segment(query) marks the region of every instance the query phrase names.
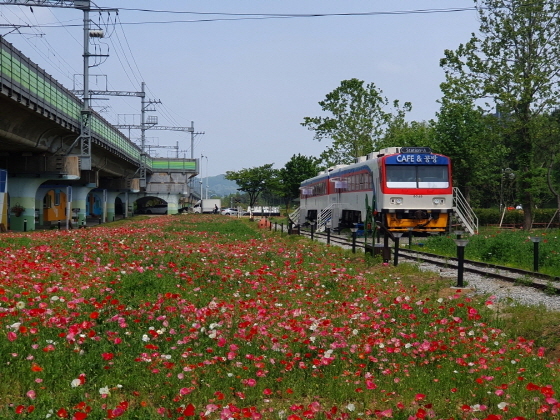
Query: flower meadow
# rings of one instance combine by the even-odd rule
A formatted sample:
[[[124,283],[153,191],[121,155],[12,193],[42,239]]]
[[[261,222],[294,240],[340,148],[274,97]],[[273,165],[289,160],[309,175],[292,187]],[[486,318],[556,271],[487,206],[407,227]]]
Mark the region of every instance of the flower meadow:
[[[300,237],[257,229],[253,222],[210,215],[182,215],[134,219],[117,224],[77,230],[3,234],[0,238],[0,364],[0,418],[45,419],[295,419],[555,419],[560,417],[557,361],[548,359],[544,350],[525,338],[510,336],[502,330],[492,297],[471,297],[436,278],[410,269],[382,265],[373,260]]]

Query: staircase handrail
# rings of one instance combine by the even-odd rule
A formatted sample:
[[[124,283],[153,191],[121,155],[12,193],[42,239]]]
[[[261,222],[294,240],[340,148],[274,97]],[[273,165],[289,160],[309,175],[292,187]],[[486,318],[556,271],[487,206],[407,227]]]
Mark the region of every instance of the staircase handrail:
[[[472,234],[478,233],[478,218],[467,201],[464,196],[461,192],[458,187],[453,187],[453,209],[456,214],[463,223],[468,231]]]
[[[295,210],[288,214],[288,217],[291,222],[295,225],[299,225],[300,209],[300,207],[297,207]]]
[[[349,205],[345,203],[331,203],[330,205],[320,211],[317,221],[317,231],[322,231],[327,227],[327,223],[332,219],[332,210],[335,208],[340,208]]]

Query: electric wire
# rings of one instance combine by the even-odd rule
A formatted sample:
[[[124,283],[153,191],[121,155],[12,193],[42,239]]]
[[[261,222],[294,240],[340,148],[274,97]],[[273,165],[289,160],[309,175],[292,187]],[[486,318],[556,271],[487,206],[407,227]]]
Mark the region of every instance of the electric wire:
[[[55,49],[50,43],[46,36],[42,36],[38,39],[45,44],[45,49],[50,53],[49,58],[54,57],[63,68],[69,68],[75,73],[75,71],[71,64],[66,61],[62,55],[56,53]],[[34,19],[37,24],[40,24],[32,8],[30,8],[31,13],[31,17]],[[49,10],[50,14],[60,23],[62,24],[58,18],[54,15],[50,9]],[[73,81],[73,74],[72,74],[66,76]],[[61,67],[56,67],[60,70]],[[51,62],[52,64],[52,60],[48,60]],[[67,29],[65,30],[70,33]]]
[[[0,12],[0,16],[9,24],[13,24],[9,21],[20,21],[25,23],[25,27],[33,31],[33,37],[38,37],[45,46],[41,49],[26,36],[18,30],[27,44],[43,59],[59,71],[62,76],[67,77],[71,82],[73,79],[72,75],[69,75],[67,70],[63,68],[66,64],[71,67],[65,60],[64,66],[60,61],[61,55],[57,54],[54,48],[44,39],[43,34],[39,33],[36,28],[40,25],[32,25],[29,21],[25,20],[22,16],[15,13],[10,10],[9,13],[14,17],[10,18],[5,14]],[[56,57],[58,63],[52,60],[51,57]],[[9,9],[5,8],[4,10],[8,11]],[[24,14],[25,18],[28,17]]]
[[[62,56],[58,55],[56,56],[60,56],[66,65],[71,69],[73,73],[72,78],[74,84],[74,77],[73,75],[78,73],[80,73],[71,66]],[[66,31],[71,38],[80,46],[81,46],[81,44],[68,29],[65,28]],[[62,23],[58,18],[52,11],[49,7],[48,9],[49,11],[56,21],[62,24]]]
[[[267,14],[208,12],[199,12],[145,9],[123,8],[119,8],[119,10],[134,11],[154,13],[163,13],[180,15],[187,14],[198,16],[219,16],[221,17],[199,19],[179,20],[146,21],[130,22],[122,22],[121,25],[138,25],[161,24],[188,23],[198,23],[228,21],[259,20],[284,19],[316,18],[333,17],[364,17],[379,16],[425,14],[455,13],[476,11],[477,7],[465,7],[463,8],[429,9],[365,12],[327,13],[291,14]],[[38,25],[38,27],[58,27],[50,24]],[[67,25],[70,26],[80,26],[78,25]]]
[[[129,8],[119,8],[119,10],[147,12],[154,13],[182,14],[199,15],[217,15],[222,16],[251,17],[280,18],[295,18],[343,16],[365,16],[388,15],[424,14],[443,13],[450,13],[468,11],[475,11],[477,7],[465,7],[461,8],[429,9],[404,10],[400,11],[361,12],[333,13],[311,13],[305,14],[253,13],[210,12],[202,12],[182,11],[149,9]]]
[[[119,8],[119,10],[181,15],[185,14],[195,16],[218,16],[212,18],[181,20],[130,22],[122,22],[117,12],[114,22],[102,22],[101,12],[98,21],[98,27],[113,28],[113,32],[107,31],[110,35],[117,34],[117,25],[121,30],[135,68],[132,67],[125,49],[122,45],[120,37],[116,36],[122,55],[122,60],[118,51],[117,44],[112,40],[112,36],[108,36],[113,46],[118,59],[129,81],[134,84],[129,74],[136,80],[137,85],[141,83],[138,77],[143,80],[141,72],[130,47],[123,25],[138,25],[209,22],[255,20],[334,17],[384,16],[391,15],[400,15],[446,13],[468,12],[477,10],[476,7],[466,7],[464,8],[429,9],[393,11],[365,12],[331,13],[291,14],[271,14],[208,12],[200,12],[165,10],[130,8]],[[78,24],[67,24],[60,22],[57,18],[58,24],[40,24],[28,25],[32,28],[65,28],[82,26]],[[169,121],[178,126],[177,120],[172,116],[172,111],[162,104],[162,112]],[[51,61],[27,40],[26,40],[45,60]],[[200,136],[193,133],[197,147],[201,141]],[[94,44],[97,52],[101,44]],[[55,65],[64,75],[66,73]],[[130,74],[126,68],[130,68]],[[49,50],[53,49],[49,45]],[[95,65],[100,65],[99,61]],[[147,90],[153,94],[151,90]]]
[[[134,75],[138,85],[140,85],[143,80],[143,78],[139,67],[136,61],[125,32],[120,19],[120,16],[117,15],[116,23],[117,21],[118,23],[118,27],[121,29],[124,40],[128,50],[130,53],[133,62],[139,77],[139,78]],[[130,69],[134,72],[131,65],[129,64]],[[126,55],[124,48],[122,48],[124,54]]]
[[[161,112],[173,126],[180,126],[177,120],[172,116],[171,112],[164,102],[158,104]],[[142,80],[143,78],[141,72],[132,52],[130,45],[126,36],[126,33],[123,28],[119,18],[119,24],[121,28],[126,44],[130,53],[135,66]],[[147,84],[146,87],[148,91],[154,98],[156,96]],[[141,83],[138,81],[139,85]]]
[[[136,76],[134,69],[131,66],[125,51],[122,45],[120,37],[117,35],[113,41],[113,37],[109,39],[112,45],[113,45],[115,54],[121,66],[124,71],[127,78],[132,86],[138,86],[141,84]],[[131,75],[136,81],[136,82],[132,80]]]

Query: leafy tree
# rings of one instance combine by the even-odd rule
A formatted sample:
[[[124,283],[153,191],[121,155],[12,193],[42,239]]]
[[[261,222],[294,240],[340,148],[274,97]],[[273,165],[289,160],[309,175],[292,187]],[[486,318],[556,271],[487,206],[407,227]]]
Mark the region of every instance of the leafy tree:
[[[524,211],[524,229],[531,229],[533,208],[535,203],[535,188],[544,181],[542,154],[537,145],[539,115],[556,107],[560,103],[559,76],[560,46],[560,3],[552,0],[475,0],[480,22],[479,37],[474,34],[466,44],[461,44],[456,51],[446,50],[441,64],[446,74],[446,80],[441,87],[446,97],[458,100],[482,100],[485,110],[497,109],[507,146],[513,152],[511,166],[517,173],[517,180]]]
[[[499,178],[500,168],[507,167],[498,163],[500,158],[505,152],[503,146],[498,142],[490,141],[491,129],[494,118],[486,115],[471,102],[466,100],[460,101],[452,101],[447,98],[443,98],[441,107],[437,115],[438,119],[434,124],[435,134],[432,145],[433,149],[450,157],[453,163],[453,174],[454,186],[458,187],[468,200],[472,198],[470,193],[491,189],[499,184]]]
[[[326,99],[318,103],[324,111],[332,115],[325,117],[305,117],[302,125],[315,132],[314,139],[320,141],[327,139],[332,139],[332,146],[326,149],[321,156],[329,165],[345,163],[350,163],[357,157],[366,155],[375,150],[378,141],[382,136],[384,128],[390,119],[390,114],[383,109],[389,105],[388,99],[382,96],[382,91],[377,89],[373,82],[364,86],[364,81],[353,78],[349,80],[343,80],[338,88],[326,95]],[[411,106],[407,102],[403,109],[408,112]],[[394,107],[399,108],[398,101],[394,101]]]
[[[224,206],[228,206],[235,207],[242,204],[246,206],[248,205],[249,199],[248,195],[246,193],[242,193],[242,195],[238,190],[236,193],[230,194],[223,197],[222,202]]]
[[[263,205],[266,206],[272,206],[282,202],[282,184],[279,175],[280,170],[273,169],[273,176],[267,184],[267,188],[263,192],[260,197]]]
[[[558,216],[560,220],[560,110],[556,109],[549,115],[545,116],[546,121],[543,125],[546,129],[543,135],[542,142],[542,149],[548,151],[547,156],[547,185],[549,190],[556,199],[555,205],[558,210]]]
[[[239,171],[227,171],[225,177],[225,178],[236,182],[238,186],[238,190],[247,193],[249,200],[249,206],[253,207],[257,201],[261,193],[274,187],[276,180],[276,173],[277,171],[272,168],[273,164],[266,164],[260,167],[246,168],[242,169]]]
[[[431,146],[433,142],[434,132],[433,122],[427,122],[407,121],[403,118],[405,117],[397,116],[392,118],[392,119],[388,126],[383,138],[378,145],[378,150],[388,147],[396,147],[415,146],[419,147],[426,146]]]
[[[346,150],[339,144],[333,144],[325,149],[319,156],[319,159],[321,163],[321,168],[324,170],[339,164],[347,164],[351,162],[354,158],[343,158],[346,154]]]
[[[314,157],[309,157],[299,154],[293,156],[278,173],[278,176],[280,184],[280,194],[284,200],[286,207],[288,208],[293,199],[297,198],[299,195],[299,188],[302,181],[309,178],[316,176],[319,171],[319,159]]]

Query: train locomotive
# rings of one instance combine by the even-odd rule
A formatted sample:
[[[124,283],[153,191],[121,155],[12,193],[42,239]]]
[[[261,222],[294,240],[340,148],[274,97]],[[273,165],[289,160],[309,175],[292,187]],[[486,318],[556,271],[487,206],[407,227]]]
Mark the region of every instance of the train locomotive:
[[[385,230],[392,232],[437,233],[449,231],[453,206],[453,191],[451,173],[451,162],[448,157],[433,153],[429,147],[392,147],[357,158],[355,163],[348,165],[338,165],[320,173],[315,177],[302,182],[300,188],[300,197],[299,220],[293,222],[300,225],[312,225],[319,230],[327,228],[334,230],[373,223]]]

